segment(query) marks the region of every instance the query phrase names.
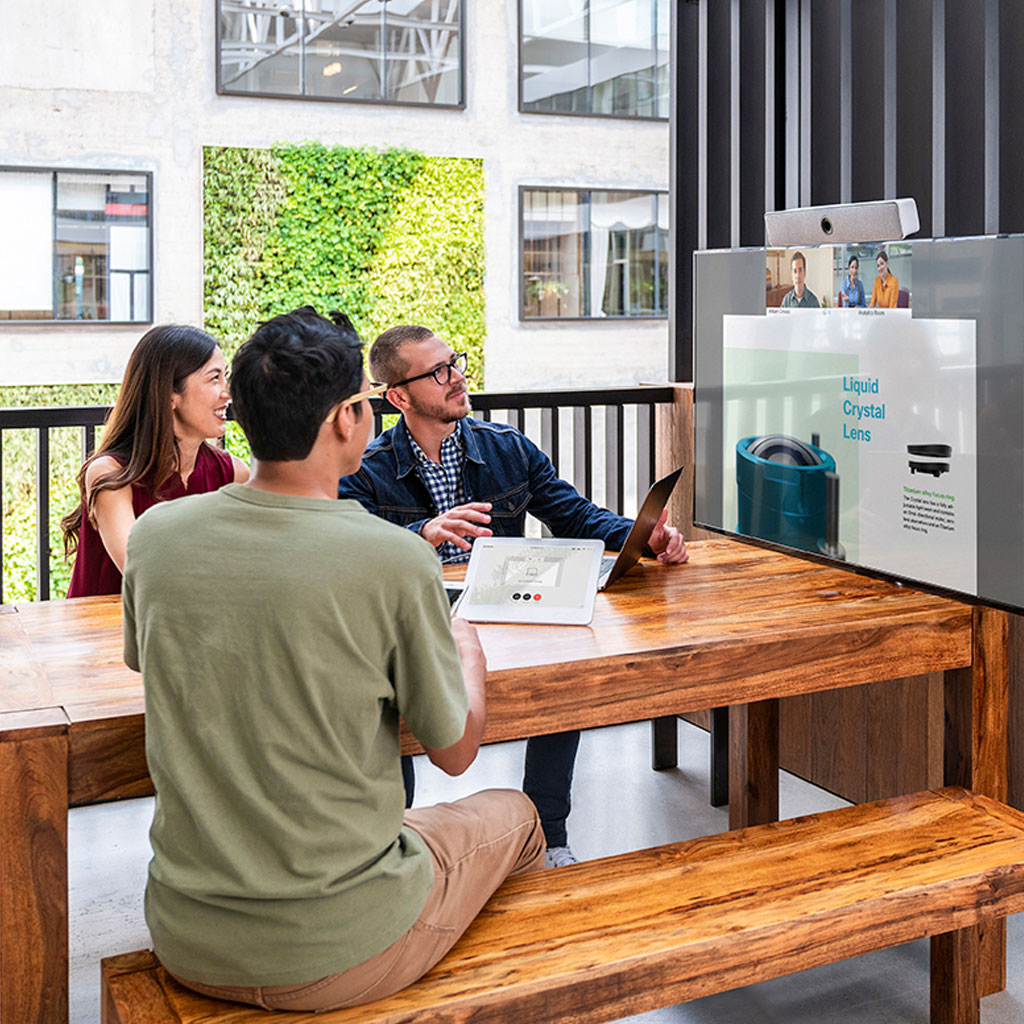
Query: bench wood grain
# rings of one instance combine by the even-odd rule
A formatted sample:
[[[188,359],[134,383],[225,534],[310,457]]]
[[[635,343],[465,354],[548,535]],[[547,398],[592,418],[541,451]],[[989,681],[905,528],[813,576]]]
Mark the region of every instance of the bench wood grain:
[[[426,1020],[443,1024],[503,1024],[508,1020],[598,1022],[673,1004],[923,937],[933,937],[932,1024],[978,1024],[978,925],[1024,908],[1024,814],[960,788],[947,788],[731,832],[507,880],[450,953],[418,983],[392,997],[367,1005],[320,1014],[277,1014],[200,996],[178,985],[149,953],[134,953],[103,960],[104,1024],[254,1024],[272,1021],[329,1024],[403,1024]]]

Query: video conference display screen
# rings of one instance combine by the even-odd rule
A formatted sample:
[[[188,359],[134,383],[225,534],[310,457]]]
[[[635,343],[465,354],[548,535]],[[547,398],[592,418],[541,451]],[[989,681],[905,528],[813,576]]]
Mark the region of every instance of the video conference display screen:
[[[1024,235],[855,245],[704,251],[694,254],[694,353],[696,470],[695,519],[700,526],[765,541],[881,574],[1024,610]]]

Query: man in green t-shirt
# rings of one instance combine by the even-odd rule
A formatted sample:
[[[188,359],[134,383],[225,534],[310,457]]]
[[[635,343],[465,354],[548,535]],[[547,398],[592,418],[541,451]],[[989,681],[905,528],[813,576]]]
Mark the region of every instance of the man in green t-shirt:
[[[146,701],[146,750],[156,794],[146,912],[157,956],[183,984],[207,994],[278,1009],[309,1011],[364,1003],[411,984],[447,952],[505,876],[543,865],[544,840],[533,804],[521,792],[490,790],[457,802],[405,812],[399,755],[399,715],[442,770],[460,775],[475,757],[485,721],[485,660],[473,626],[449,616],[438,559],[422,539],[335,497],[338,478],[357,470],[372,424],[358,337],[341,314],[328,321],[307,307],[263,324],[236,354],[231,372],[234,408],[256,460],[249,483],[158,506],[141,516],[130,534],[123,586],[125,662],[143,673]]]

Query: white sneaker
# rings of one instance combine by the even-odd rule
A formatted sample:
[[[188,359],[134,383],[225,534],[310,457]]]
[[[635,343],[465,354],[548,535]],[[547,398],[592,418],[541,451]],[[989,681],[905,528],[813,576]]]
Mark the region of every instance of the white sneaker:
[[[545,856],[545,864],[546,868],[556,868],[569,866],[578,862],[570,847],[566,846],[552,847],[547,848]]]

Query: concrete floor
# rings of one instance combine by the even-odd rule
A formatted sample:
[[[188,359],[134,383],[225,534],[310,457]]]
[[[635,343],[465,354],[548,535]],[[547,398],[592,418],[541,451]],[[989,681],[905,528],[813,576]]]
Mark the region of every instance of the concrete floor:
[[[727,811],[708,806],[708,746],[706,733],[680,722],[680,768],[658,773],[650,770],[649,726],[645,723],[585,733],[578,758],[574,809],[570,821],[570,841],[581,860],[727,830]],[[928,1019],[928,946],[926,940],[628,1019],[643,1024],[925,1024]],[[71,1024],[99,1024],[99,959],[105,955],[149,946],[141,908],[149,850],[147,832],[152,810],[151,800],[136,800],[73,810],[70,823],[71,945]],[[427,763],[418,764],[418,804],[451,799],[488,786],[519,786],[522,768],[522,743],[486,747],[470,770],[459,779],[449,779]],[[1024,1020],[1024,914],[1009,920],[1008,989],[982,1001],[982,1024],[1021,1024]],[[781,786],[781,817],[840,807],[843,801],[784,773]]]

